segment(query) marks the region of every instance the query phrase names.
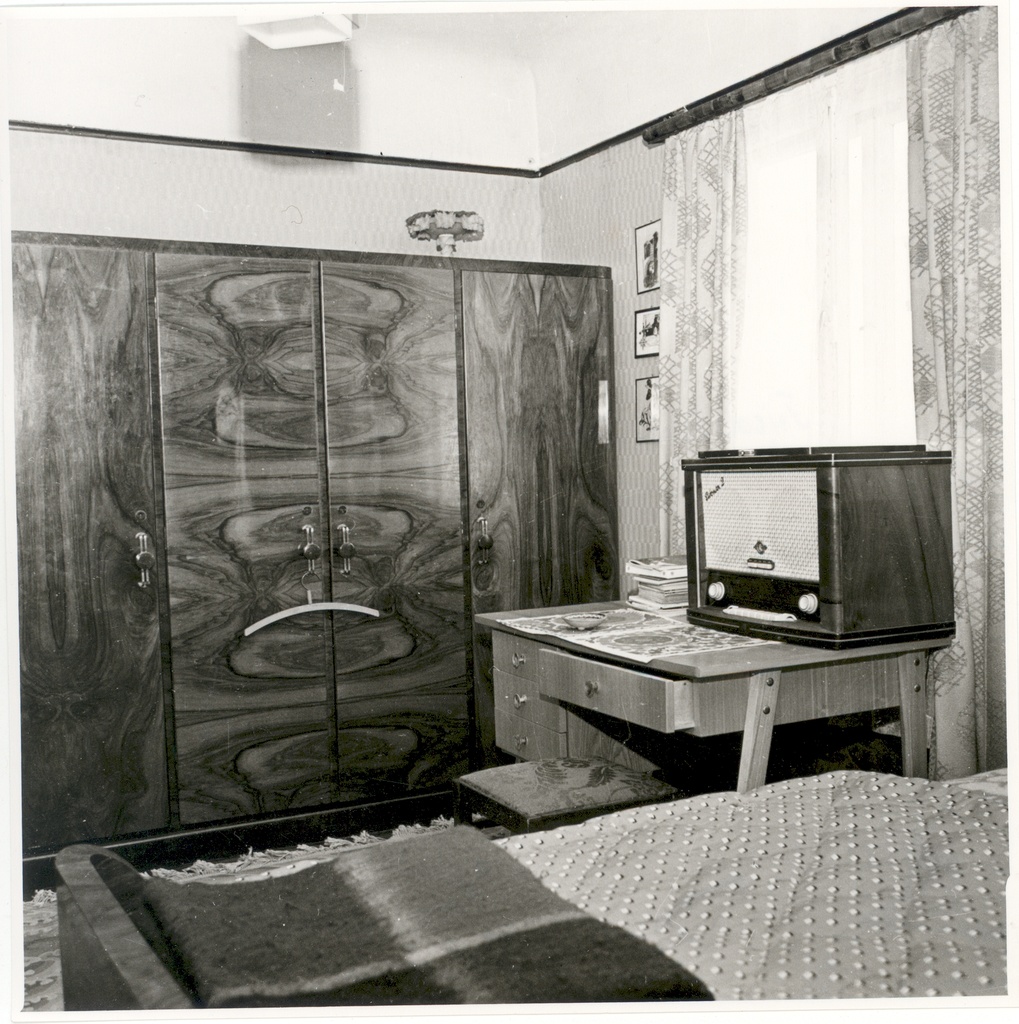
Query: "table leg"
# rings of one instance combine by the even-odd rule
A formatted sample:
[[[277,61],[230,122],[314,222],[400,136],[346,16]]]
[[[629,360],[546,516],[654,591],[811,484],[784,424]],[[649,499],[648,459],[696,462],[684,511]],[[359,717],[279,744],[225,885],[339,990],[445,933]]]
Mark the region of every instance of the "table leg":
[[[780,673],[777,669],[750,676],[747,709],[743,736],[737,786],[737,791],[742,793],[760,787],[765,781],[778,697]]]
[[[902,751],[902,776],[928,778],[928,762],[926,716],[926,652],[915,651],[896,657],[900,698],[900,708]]]

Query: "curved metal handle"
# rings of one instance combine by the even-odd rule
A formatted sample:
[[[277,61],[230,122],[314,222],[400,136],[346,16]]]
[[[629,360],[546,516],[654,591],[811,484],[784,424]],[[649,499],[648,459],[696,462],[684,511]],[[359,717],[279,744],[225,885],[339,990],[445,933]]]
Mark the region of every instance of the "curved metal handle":
[[[141,588],[147,588],[151,584],[150,572],[155,566],[156,559],[154,553],[148,549],[149,536],[144,532],[137,532],[136,537],[139,547],[134,559],[141,572],[140,579],[137,585]]]
[[[593,696],[599,691],[599,685],[597,681],[587,680],[584,684],[585,694],[588,698]]]
[[[341,602],[323,601],[294,606],[271,614],[246,627],[243,632],[243,636],[248,636],[268,625],[286,618],[305,614],[310,612],[329,611],[348,611],[380,618],[380,612],[376,609],[356,604],[352,604]]]
[[[527,737],[523,736],[516,735],[514,738],[515,746],[517,750],[521,750],[525,748],[527,744]]]
[[[337,526],[337,530],[340,535],[340,543],[336,551],[342,561],[340,573],[344,575],[349,575],[351,570],[350,559],[356,555],[356,548],[350,540],[350,528],[348,524],[342,523]]]
[[[511,659],[513,667],[517,668],[526,663],[527,658],[523,655],[516,652],[513,652]]]
[[[521,694],[515,694],[512,700],[514,707],[518,709],[522,707],[526,703],[528,699],[527,695]]]
[[[478,564],[487,564],[489,560],[490,552],[494,545],[494,541],[489,532],[488,521],[486,516],[479,516],[476,522],[478,524],[480,533],[477,543],[478,553]]]

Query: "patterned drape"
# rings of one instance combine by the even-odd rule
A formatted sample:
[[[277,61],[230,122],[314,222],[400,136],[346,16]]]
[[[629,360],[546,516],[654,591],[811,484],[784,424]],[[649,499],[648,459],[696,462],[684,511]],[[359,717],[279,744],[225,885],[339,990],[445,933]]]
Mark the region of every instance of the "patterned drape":
[[[699,450],[724,447],[731,417],[733,359],[739,343],[742,320],[742,282],[746,236],[746,188],[742,113],[738,110],[671,137],[666,143],[661,257],[660,442],[659,450],[660,532],[662,554],[685,552],[685,532],[680,459],[694,457]]]
[[[932,718],[931,777],[956,778],[1006,764],[1002,372],[997,40],[996,10],[986,6],[922,34],[908,43],[910,238],[915,387],[918,439],[932,449],[953,451],[956,640],[932,660],[929,714]]]

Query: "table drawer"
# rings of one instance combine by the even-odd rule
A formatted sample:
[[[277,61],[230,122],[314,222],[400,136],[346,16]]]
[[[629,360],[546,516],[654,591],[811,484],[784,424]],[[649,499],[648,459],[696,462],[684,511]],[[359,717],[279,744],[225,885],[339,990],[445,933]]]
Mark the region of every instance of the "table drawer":
[[[497,631],[493,631],[493,660],[494,666],[524,679],[533,680],[537,679],[539,642],[522,638]]]
[[[566,728],[566,711],[557,704],[541,699],[537,682],[514,675],[496,668],[493,673],[494,679],[495,706],[509,714],[534,723],[556,732],[564,732]]]
[[[546,758],[563,757],[567,756],[567,737],[565,732],[554,731],[496,708],[495,715],[496,743],[500,748],[525,760],[534,760]]]
[[[600,662],[546,648],[541,650],[539,661],[540,671],[539,689],[541,694],[639,725],[667,733],[695,727],[691,683],[686,680],[662,677]]]

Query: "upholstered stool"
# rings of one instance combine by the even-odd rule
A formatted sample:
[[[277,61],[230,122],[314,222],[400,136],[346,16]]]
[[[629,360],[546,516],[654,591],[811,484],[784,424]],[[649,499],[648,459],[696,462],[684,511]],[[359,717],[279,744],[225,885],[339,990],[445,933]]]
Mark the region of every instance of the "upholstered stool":
[[[460,777],[455,782],[454,821],[470,824],[474,812],[514,832],[526,832],[581,822],[591,817],[628,807],[674,799],[678,793],[673,787],[649,774],[598,758],[567,757],[523,762],[485,769]]]

